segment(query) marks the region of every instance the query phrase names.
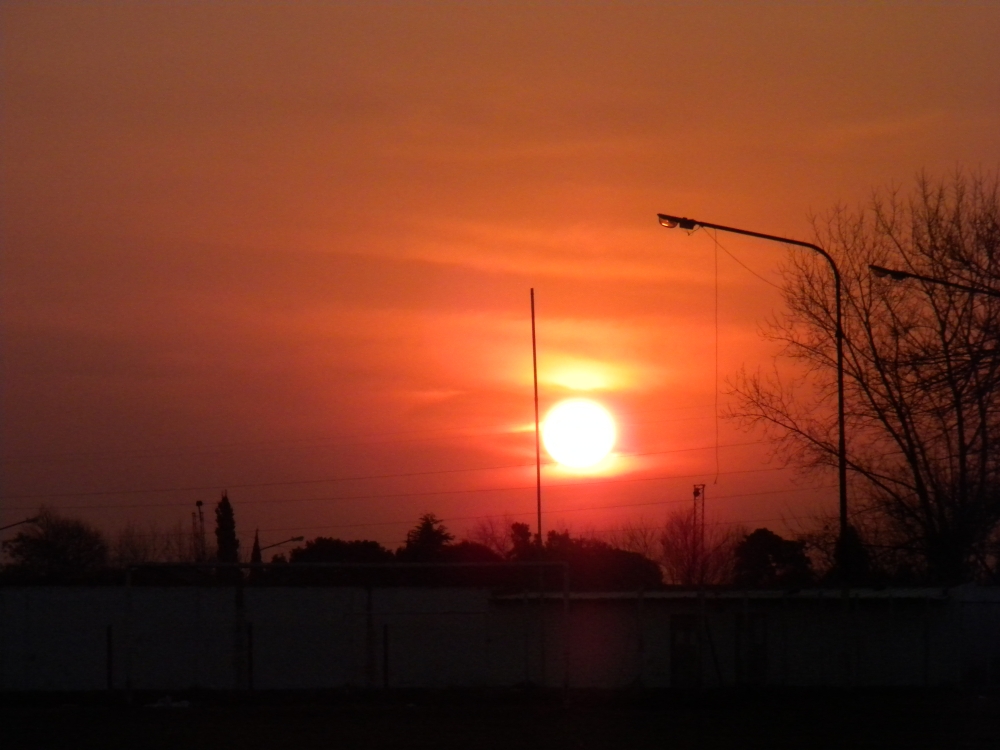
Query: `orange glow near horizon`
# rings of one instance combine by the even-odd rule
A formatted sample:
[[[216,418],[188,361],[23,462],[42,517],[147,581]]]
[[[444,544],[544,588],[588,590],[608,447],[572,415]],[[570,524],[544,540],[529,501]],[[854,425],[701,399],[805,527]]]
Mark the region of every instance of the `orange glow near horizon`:
[[[543,414],[563,398],[592,397],[612,413],[618,435],[607,457],[586,469],[546,462],[543,492],[549,528],[604,529],[645,515],[651,526],[690,502],[692,482],[708,483],[711,513],[753,527],[823,512],[837,501],[824,476],[805,489],[790,469],[767,464],[769,443],[724,419],[729,377],[773,369],[778,345],[759,337],[760,324],[781,311],[782,246],[741,237],[663,230],[655,215],[667,212],[808,240],[811,216],[864,199],[879,185],[907,185],[920,170],[946,175],[958,165],[1000,164],[1000,11],[995,7],[788,4],[346,3],[95,3],[1,3],[0,206],[0,526],[36,514],[41,503],[112,532],[128,524],[187,525],[196,500],[211,502],[227,487],[246,550],[259,527],[263,544],[296,535],[373,539],[395,547],[423,512],[434,512],[458,538],[484,516],[530,520],[536,511],[533,376],[528,290],[535,288],[539,392]]]

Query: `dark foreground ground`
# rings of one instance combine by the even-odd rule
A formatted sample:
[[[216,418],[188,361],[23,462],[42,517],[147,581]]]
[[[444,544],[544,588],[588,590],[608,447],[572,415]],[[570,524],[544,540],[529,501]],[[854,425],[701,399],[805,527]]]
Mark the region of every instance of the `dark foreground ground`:
[[[164,748],[191,750],[345,748],[433,748],[443,750],[551,750],[560,748],[685,749],[690,748],[805,748],[809,750],[828,748],[978,748],[1000,749],[1000,694],[897,693],[780,693],[729,695],[675,696],[667,694],[615,695],[574,695],[567,707],[559,697],[516,694],[396,694],[387,699],[337,695],[256,695],[250,698],[218,696],[193,697],[136,696],[133,704],[76,697],[5,695],[0,710],[0,740],[5,748],[101,748],[106,750]]]

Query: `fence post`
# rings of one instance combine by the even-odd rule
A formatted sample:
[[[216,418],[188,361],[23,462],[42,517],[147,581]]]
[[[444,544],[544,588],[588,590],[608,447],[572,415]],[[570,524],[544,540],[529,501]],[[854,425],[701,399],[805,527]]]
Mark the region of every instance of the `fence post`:
[[[644,591],[641,587],[636,594],[636,657],[637,661],[636,682],[640,687],[643,683],[644,673],[644,610],[643,606],[644,600]]]
[[[925,688],[930,686],[930,611],[929,596],[925,591],[924,601],[923,634],[923,682]]]
[[[369,584],[365,589],[366,597],[365,606],[365,684],[370,689],[376,688],[377,681],[377,656],[376,635],[373,611],[373,588]]]
[[[383,689],[388,690],[390,683],[389,638],[389,625],[387,623],[383,625],[383,646],[382,675]]]
[[[235,568],[236,574],[240,577],[235,582],[233,631],[233,689],[238,690],[244,689],[247,685],[246,678],[246,624],[244,590],[241,569]]]
[[[108,691],[113,691],[113,625],[108,624],[106,628],[106,687]]]
[[[545,689],[547,680],[547,666],[546,662],[547,658],[545,616],[545,596],[543,575],[544,571],[544,567],[539,567],[538,615],[539,647],[539,686]]]
[[[126,572],[126,628],[125,651],[125,676],[126,698],[130,705],[133,701],[132,656],[134,641],[134,627],[132,579],[132,568],[128,568]]]
[[[563,699],[564,705],[569,706],[569,700],[570,676],[571,634],[570,594],[569,577],[569,568],[567,563],[563,569],[563,617],[564,621],[563,636],[564,643],[563,648],[564,673],[563,680]]]
[[[530,614],[528,606],[528,596],[527,585],[522,591],[523,599],[523,605],[522,609],[523,615],[523,641],[524,663],[524,681],[526,686],[530,684]]]
[[[246,627],[247,655],[247,672],[248,688],[251,692],[255,690],[254,679],[254,649],[253,626],[253,622],[247,622]]]

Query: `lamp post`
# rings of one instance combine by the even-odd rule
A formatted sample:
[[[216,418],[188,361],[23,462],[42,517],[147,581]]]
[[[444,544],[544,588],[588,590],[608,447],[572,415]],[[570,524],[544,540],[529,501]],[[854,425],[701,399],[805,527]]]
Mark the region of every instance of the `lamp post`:
[[[980,294],[995,297],[1000,297],[1000,291],[988,288],[971,286],[901,270],[891,269],[876,265],[870,263],[869,270],[875,277],[888,278],[894,281],[901,281],[907,279],[912,279],[957,289],[973,294]]]
[[[1,527],[0,526],[0,531],[2,531],[19,526],[25,524],[36,523],[39,519],[39,517],[32,517]]]
[[[827,251],[815,244],[793,239],[681,217],[658,213],[658,219],[661,226],[672,229],[677,228],[692,230],[702,227],[805,248],[816,252],[827,261],[833,273],[835,288],[835,328],[838,410],[838,471],[839,493],[839,538],[837,546],[837,563],[842,575],[850,577],[852,571],[846,548],[848,528],[847,503],[847,467],[845,425],[843,348],[844,334],[842,325],[841,276],[837,265]]]

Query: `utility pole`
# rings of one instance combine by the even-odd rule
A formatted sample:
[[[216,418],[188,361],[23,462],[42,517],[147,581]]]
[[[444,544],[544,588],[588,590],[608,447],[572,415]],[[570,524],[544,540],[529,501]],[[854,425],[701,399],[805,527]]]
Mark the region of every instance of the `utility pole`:
[[[702,583],[706,574],[705,545],[705,484],[694,484],[693,489],[693,531],[696,548],[696,557],[699,573],[699,578]]]
[[[535,439],[536,457],[536,491],[537,513],[537,536],[539,549],[543,546],[542,527],[541,495],[540,442],[539,408],[536,341],[534,288],[530,289],[531,319],[533,376],[534,394]]]
[[[203,501],[199,500],[196,503],[198,519],[198,527],[196,540],[197,550],[196,554],[198,562],[204,562],[206,559],[206,550],[205,527],[203,512]]]

